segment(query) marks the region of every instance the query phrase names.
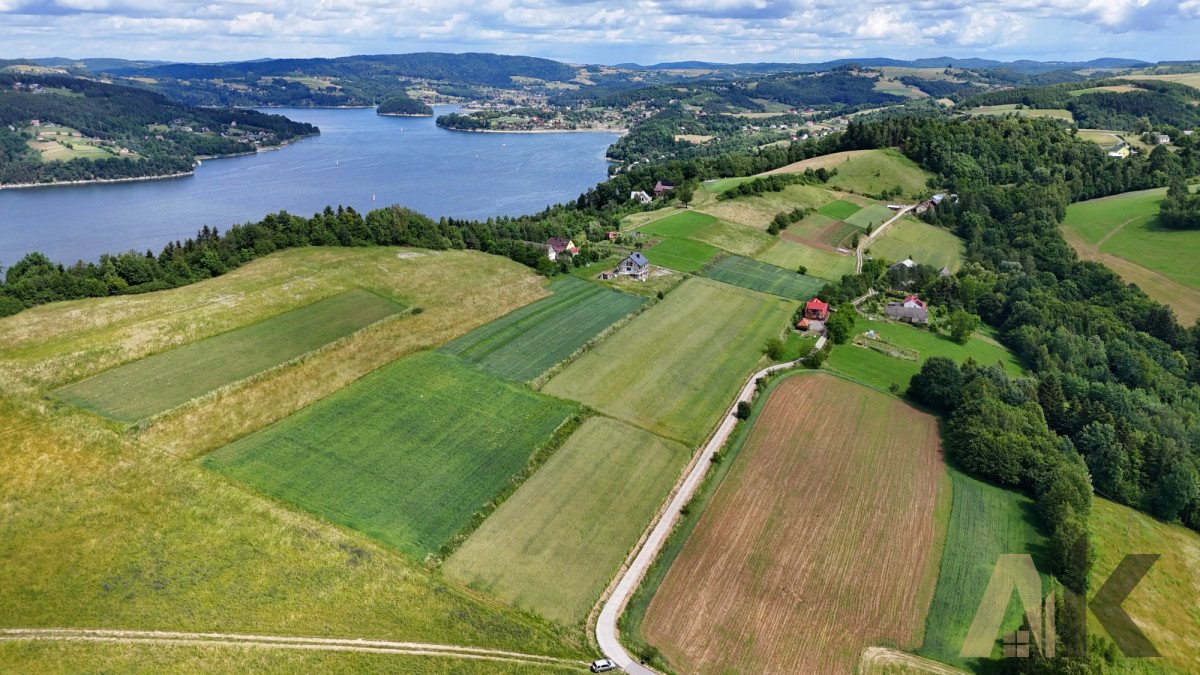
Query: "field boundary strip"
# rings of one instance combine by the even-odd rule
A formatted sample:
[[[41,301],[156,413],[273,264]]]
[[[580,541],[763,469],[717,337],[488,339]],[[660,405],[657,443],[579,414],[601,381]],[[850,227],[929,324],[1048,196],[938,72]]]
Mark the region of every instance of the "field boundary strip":
[[[502,661],[545,666],[554,665],[584,667],[585,662],[563,658],[480,647],[427,643],[350,638],[333,638],[221,633],[144,630],[56,628],[0,628],[0,642],[9,641],[105,642],[127,644],[169,644],[194,646],[211,645],[237,647],[360,652],[407,655],[418,655]]]

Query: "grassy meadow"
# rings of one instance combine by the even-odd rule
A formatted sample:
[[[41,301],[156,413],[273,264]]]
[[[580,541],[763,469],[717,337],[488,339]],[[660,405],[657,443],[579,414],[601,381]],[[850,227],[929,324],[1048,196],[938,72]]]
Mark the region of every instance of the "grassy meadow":
[[[719,249],[715,247],[704,243],[682,238],[667,238],[643,252],[648,260],[652,264],[682,272],[696,272],[701,269],[719,253]]]
[[[786,269],[795,270],[802,265],[807,267],[807,275],[831,281],[835,281],[847,274],[854,274],[855,261],[853,257],[815,248],[785,238],[781,238],[768,249],[757,256],[758,260]]]
[[[482,524],[444,565],[447,574],[489,594],[563,624],[580,626],[651,520],[690,457],[687,448],[610,418],[595,417],[588,419],[553,456]]]
[[[160,413],[217,389],[277,366],[403,311],[404,307],[393,301],[362,290],[352,290],[265,320],[139,360],[56,390],[53,394],[56,398],[117,421],[132,422]]]
[[[970,357],[984,366],[1000,363],[1010,375],[1019,375],[1024,371],[1013,355],[986,333],[976,333],[964,346],[952,341],[949,337],[905,324],[882,319],[874,320],[858,316],[853,333],[858,336],[872,329],[885,341],[917,353],[917,360],[903,359],[850,343],[834,346],[826,365],[829,369],[881,389],[887,389],[896,384],[902,391],[906,389],[910,380],[920,369],[922,363],[931,356],[943,356],[961,363]]]
[[[1046,537],[1039,531],[1038,517],[1034,503],[1026,496],[979,481],[955,469],[950,469],[952,484],[952,501],[936,589],[927,617],[923,646],[917,650],[918,654],[959,666],[970,666],[958,656],[1000,554],[1030,553],[1041,571],[1048,569]],[[1014,599],[1005,621],[1005,630],[1018,628],[1022,616],[1018,604]]]
[[[807,300],[826,283],[822,280],[798,273],[795,268],[786,269],[767,263],[736,256],[726,256],[708,269],[705,273],[706,277],[721,282],[794,300]]]
[[[882,223],[892,218],[896,214],[892,210],[881,204],[875,204],[859,210],[845,220],[849,224],[867,230],[872,230]]]
[[[1200,318],[1200,268],[1194,262],[1200,253],[1200,233],[1193,231],[1177,231],[1161,228],[1157,223],[1159,203],[1165,195],[1165,189],[1159,188],[1076,203],[1069,206],[1062,225],[1067,240],[1083,258],[1107,264],[1127,282],[1136,284],[1151,297],[1172,307],[1185,324]]]
[[[769,338],[779,335],[795,308],[795,303],[701,278],[690,279],[593,349],[581,356],[548,382],[543,391],[555,396],[576,400],[656,434],[693,446],[702,440],[731,403],[738,388],[762,358],[762,347]]]
[[[838,220],[845,220],[859,211],[863,208],[857,204],[843,200],[838,200],[829,203],[821,207],[818,212],[828,217]]]
[[[568,276],[550,283],[551,296],[510,313],[445,345],[441,351],[457,356],[467,363],[500,376],[519,381],[534,379],[569,356],[612,324],[641,306],[644,299]]]
[[[358,530],[418,559],[436,552],[530,463],[530,458],[578,408],[573,404],[544,397],[499,378],[467,368],[454,357],[436,352],[424,352],[390,364],[327,398],[270,427],[204,457],[203,466],[336,523]]]
[[[313,248],[275,253],[218,278],[167,291],[47,304],[0,320],[0,420],[6,452],[0,453],[0,498],[6,506],[0,548],[0,626],[70,626],[331,636],[464,644],[580,658],[590,655],[575,636],[447,580],[366,536],[265,498],[186,459],[270,424],[406,354],[436,346],[545,295],[545,280],[507,259],[470,252],[429,252],[386,248]],[[358,287],[425,311],[402,320],[376,324],[322,350],[188,404],[131,433],[96,416],[44,398],[52,389],[132,360],[246,326]],[[36,648],[67,665],[97,655],[89,664],[109,663],[98,646],[80,647],[81,656],[72,656],[66,646],[4,644],[3,663],[26,663],[22,654]],[[244,671],[237,656],[205,649],[192,659],[198,670]]]
[[[992,116],[1015,115],[1021,117],[1044,117],[1061,120],[1069,123],[1074,121],[1073,114],[1067,109],[1037,109],[1024,106],[1018,108],[1018,104],[1000,104],[998,105],[981,106],[965,111],[969,116]]]
[[[911,218],[905,217],[892,224],[868,245],[868,250],[871,257],[885,259],[893,262],[909,258],[919,263],[939,268],[944,266],[955,272],[961,265],[965,247],[963,241],[948,230]]]
[[[928,174],[898,150],[888,149],[847,151],[811,158],[767,173],[789,173],[802,172],[809,168],[837,169],[837,175],[830,178],[826,185],[832,189],[861,194],[875,194],[899,186],[906,198],[916,198],[929,192],[927,185]]]

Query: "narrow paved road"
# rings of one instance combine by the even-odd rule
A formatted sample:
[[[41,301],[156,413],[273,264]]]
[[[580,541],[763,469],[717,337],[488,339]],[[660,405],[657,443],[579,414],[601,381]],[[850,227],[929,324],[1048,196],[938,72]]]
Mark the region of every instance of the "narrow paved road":
[[[2,628],[0,632],[0,642],[30,641],[79,642],[100,642],[130,644],[201,645],[246,648],[355,652],[387,654],[433,656],[506,662],[532,666],[554,666],[584,669],[587,663],[567,659],[486,648],[439,644],[359,639],[165,631],[67,628]]]
[[[632,594],[657,556],[680,516],[682,507],[691,499],[711,464],[712,456],[725,445],[738,420],[734,415],[738,402],[751,401],[756,389],[756,381],[765,375],[797,365],[799,360],[767,367],[755,373],[747,382],[714,434],[693,461],[684,480],[664,511],[632,563],[628,567],[601,610],[596,627],[596,636],[601,651],[628,673],[639,675],[653,675],[654,671],[638,663],[619,642],[617,621]],[[813,349],[823,348],[826,338],[822,334]]]
[[[901,209],[891,218],[883,223],[864,238],[860,240],[858,247],[856,249],[856,274],[861,273],[862,269],[864,252],[867,245],[880,233],[886,228],[910,211],[915,208],[915,205],[909,205]]]

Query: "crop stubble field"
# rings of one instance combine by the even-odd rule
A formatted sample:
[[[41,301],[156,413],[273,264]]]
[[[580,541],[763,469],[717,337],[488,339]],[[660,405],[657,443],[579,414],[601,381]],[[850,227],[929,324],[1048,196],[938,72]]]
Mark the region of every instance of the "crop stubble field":
[[[825,375],[795,376],[777,385],[746,438],[745,444],[652,601],[642,626],[647,637],[683,672],[823,672],[852,670],[864,647],[882,642],[909,648],[920,645],[923,619],[932,594],[940,535],[936,511],[944,500],[945,475],[936,419],[870,389]]]
[[[549,287],[551,296],[510,313],[445,345],[441,351],[457,356],[467,363],[500,376],[519,381],[532,380],[566,358],[613,323],[640,307],[644,299],[568,276],[555,281]]]
[[[548,394],[578,401],[664,437],[678,440],[690,446],[700,442],[730,403],[752,368],[760,361],[766,340],[779,334],[793,312],[795,303],[701,278],[692,278],[553,377],[543,390]]]
[[[265,320],[121,366],[55,391],[56,398],[119,421],[132,422],[171,409],[201,395],[281,364],[402,311],[403,305],[362,290],[353,290]]]
[[[391,364],[275,425],[206,456],[204,466],[330,520],[368,534],[419,559],[438,550],[518,473],[528,464],[531,455],[577,410],[573,404],[544,397],[510,382],[467,368],[450,355],[427,351]]]
[[[690,456],[687,448],[610,418],[595,417],[588,419],[554,455],[468,539],[446,563],[447,574],[467,584],[563,624],[580,625],[662,503]]]

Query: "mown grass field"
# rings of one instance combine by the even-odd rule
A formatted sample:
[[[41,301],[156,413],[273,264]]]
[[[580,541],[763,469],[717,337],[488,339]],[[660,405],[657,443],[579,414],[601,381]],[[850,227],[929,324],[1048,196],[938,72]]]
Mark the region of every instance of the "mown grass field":
[[[818,209],[819,213],[838,220],[845,220],[859,211],[863,208],[857,204],[843,200],[838,200],[829,203]]]
[[[690,237],[706,227],[718,222],[717,218],[702,212],[691,210],[685,210],[651,222],[639,228],[643,233],[668,237],[686,238]]]
[[[608,414],[689,446],[699,443],[725,411],[745,379],[761,359],[764,342],[780,333],[794,310],[796,303],[700,278],[692,278],[566,368],[547,383],[545,393],[582,402]]]
[[[811,247],[781,237],[775,244],[757,256],[757,259],[786,269],[796,270],[801,265],[806,266],[808,275],[832,281],[840,279],[842,275],[854,273],[854,261],[853,257]]]
[[[683,272],[694,272],[698,271],[719,253],[719,249],[713,246],[688,239],[674,238],[667,238],[652,247],[643,251],[648,261],[652,264]]]
[[[717,221],[694,234],[691,238],[738,255],[752,256],[771,245],[775,238],[761,230],[747,226],[723,221]]]
[[[305,248],[273,254],[220,277],[170,291],[53,303],[0,320],[0,420],[5,450],[0,456],[0,502],[6,504],[0,541],[0,626],[64,626],[330,636],[474,645],[591,659],[576,637],[450,581],[365,536],[261,496],[186,459],[261,428],[416,349],[429,349],[544,295],[545,280],[507,259],[470,252],[434,252],[383,248]],[[46,393],[62,384],[150,354],[238,328],[355,288],[362,288],[426,310],[401,321],[379,323],[323,350],[155,419],[149,427],[131,434],[94,415],[43,399]],[[223,651],[198,650],[186,670],[245,672],[243,662]],[[56,656],[68,648],[42,645],[48,663],[105,663],[120,671],[123,657],[93,650],[80,657]],[[153,669],[155,647],[140,666]]]
[[[955,469],[950,469],[952,484],[952,503],[936,588],[926,621],[924,644],[917,650],[918,654],[959,666],[970,666],[958,657],[999,556],[1012,553],[1029,553],[1041,571],[1048,570],[1047,542],[1038,525],[1038,517],[1034,503],[1024,495],[979,481]],[[1005,631],[1019,627],[1022,615],[1019,605],[1014,599],[1005,621]]]
[[[882,258],[895,262],[910,257],[916,262],[940,268],[946,266],[953,272],[961,266],[965,247],[963,241],[948,230],[913,219],[905,217],[892,224],[867,246],[871,257]]]
[[[705,277],[729,284],[795,300],[807,300],[826,283],[823,280],[798,273],[795,268],[786,269],[767,263],[736,256],[727,256],[716,263],[705,272]]]
[[[467,363],[500,376],[519,381],[534,379],[569,356],[608,327],[642,305],[645,299],[571,277],[564,277],[550,284],[551,296],[515,311],[445,345],[441,351],[457,356]]]
[[[1165,188],[1123,194],[1069,205],[1063,224],[1064,236],[1083,258],[1104,263],[1116,271],[1126,282],[1135,283],[1152,298],[1171,306],[1186,324],[1200,318],[1200,267],[1194,263],[1200,252],[1200,233],[1193,231],[1174,231],[1159,227],[1157,223],[1159,204],[1165,195]]]
[[[837,169],[837,175],[830,178],[827,184],[828,188],[862,194],[876,194],[899,186],[907,198],[924,195],[930,191],[927,185],[928,174],[898,150],[888,149],[850,151],[835,153],[798,162],[767,173],[788,173],[801,172],[809,168]]]
[[[204,457],[204,466],[321,517],[362,532],[419,559],[437,551],[530,462],[531,455],[578,409],[572,404],[543,397],[517,385],[465,367],[455,357],[427,351],[391,364],[275,425]]]
[[[410,675],[514,675],[531,672],[529,664],[437,656],[265,648],[249,646],[187,645],[43,642],[0,642],[0,661],[9,671],[25,673],[66,672],[96,672],[99,664],[103,664],[102,672],[151,672],[260,673],[285,675],[298,672],[345,674],[400,672]],[[585,673],[587,668],[540,664],[536,668],[537,672],[554,673]]]
[[[872,320],[858,316],[853,332],[858,335],[873,329],[883,339],[907,349],[916,350],[919,355],[916,361],[902,359],[849,343],[835,346],[827,362],[827,368],[882,389],[897,385],[902,392],[907,389],[910,378],[919,371],[922,363],[931,356],[943,356],[961,363],[970,357],[983,365],[1001,364],[1007,372],[1013,375],[1021,374],[1023,370],[1013,355],[986,333],[977,333],[964,345],[959,345],[947,337],[904,324],[883,320]]]
[[[610,418],[594,417],[587,420],[532,478],[499,507],[444,565],[447,574],[473,587],[563,624],[580,626],[651,520],[690,457],[687,448]]]
[[[1097,556],[1092,568],[1090,587],[1096,590],[1100,587],[1126,554],[1156,553],[1161,556],[1122,605],[1160,652],[1162,659],[1124,659],[1119,670],[1130,672],[1200,672],[1200,535],[1177,524],[1167,524],[1127,507],[1097,497],[1094,501],[1089,524],[1093,535],[1093,547]],[[1096,635],[1106,635],[1091,614],[1088,629]]]
[[[56,390],[54,396],[63,401],[118,421],[133,422],[176,407],[214,390],[277,366],[402,311],[404,306],[360,289],[334,296],[262,321],[130,363]]]
[[[742,447],[658,589],[641,624],[646,637],[663,651],[677,672],[851,672],[863,648],[881,642],[911,649],[921,642],[922,618],[930,604],[940,550],[939,512],[947,509],[947,487],[936,419],[867,388],[828,375],[802,374],[779,382],[753,421]]]
[[[788,212],[800,206],[808,210],[815,210],[828,203],[840,199],[852,202],[861,198],[832,191],[822,186],[810,185],[790,185],[780,192],[773,192],[725,201],[710,199],[698,205],[697,209],[728,222],[746,226],[765,231],[775,216],[781,212]]]

